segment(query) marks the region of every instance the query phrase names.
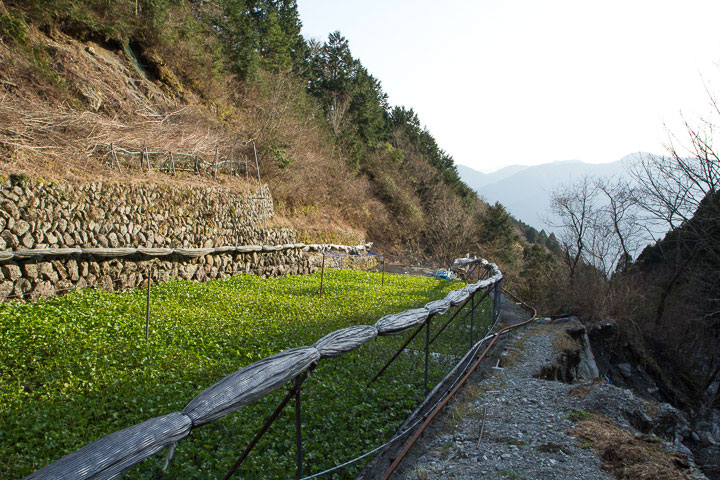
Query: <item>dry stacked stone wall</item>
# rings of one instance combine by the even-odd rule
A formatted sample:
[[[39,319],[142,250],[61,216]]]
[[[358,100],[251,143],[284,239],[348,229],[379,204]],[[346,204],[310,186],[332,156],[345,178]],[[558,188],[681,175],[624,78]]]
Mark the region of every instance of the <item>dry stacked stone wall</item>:
[[[267,244],[272,245],[297,243],[295,231],[288,228],[274,228],[264,231],[265,221],[271,219],[274,212],[270,193],[266,186],[261,199],[256,193],[243,194],[216,187],[175,187],[147,184],[90,183],[79,185],[26,181],[0,181],[0,251],[15,251],[24,249],[145,247],[150,248],[204,248],[226,246]],[[234,253],[213,254],[191,259],[174,255],[152,258],[139,254],[117,258],[100,258],[87,254],[7,261],[0,263],[0,300],[11,298],[35,299],[70,289],[92,286],[109,290],[132,289],[146,281],[149,270],[155,280],[163,281],[173,278],[203,281],[239,273],[252,273],[263,276],[310,273],[314,269],[299,249],[276,252]]]

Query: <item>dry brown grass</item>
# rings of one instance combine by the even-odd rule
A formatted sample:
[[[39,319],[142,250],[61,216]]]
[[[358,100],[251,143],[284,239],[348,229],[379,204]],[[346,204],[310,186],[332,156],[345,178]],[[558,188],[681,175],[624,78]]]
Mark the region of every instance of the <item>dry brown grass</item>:
[[[689,467],[688,460],[679,454],[663,449],[657,438],[645,435],[637,435],[620,428],[610,419],[601,415],[593,414],[589,418],[579,421],[570,432],[573,436],[581,439],[596,451],[604,463],[604,468],[614,474],[617,478],[637,480],[666,480],[689,479],[688,471]]]
[[[25,51],[0,43],[0,175],[23,174],[48,181],[84,182],[95,181],[165,184],[179,186],[215,185],[239,191],[253,191],[258,187],[251,142],[257,143],[262,181],[270,185],[278,215],[275,225],[295,225],[316,241],[366,237],[369,226],[390,223],[390,215],[383,203],[376,198],[369,180],[351,171],[344,158],[337,154],[331,137],[313,112],[317,108],[300,83],[282,75],[267,74],[251,87],[234,84],[227,78],[223,94],[201,99],[173,77],[171,82],[148,78],[134,67],[122,50],[89,42],[81,42],[59,32],[44,33],[31,28],[32,51],[39,53],[33,58]],[[189,173],[170,174],[140,168],[140,157],[121,156],[122,172],[111,166],[110,143],[129,150],[194,153],[207,162],[213,162],[217,148],[221,161],[229,156],[231,149],[243,168],[244,158],[249,160],[251,174],[249,183],[242,177],[200,175]],[[283,166],[277,158],[278,148],[292,162]],[[152,156],[153,166],[160,160],[160,155]]]

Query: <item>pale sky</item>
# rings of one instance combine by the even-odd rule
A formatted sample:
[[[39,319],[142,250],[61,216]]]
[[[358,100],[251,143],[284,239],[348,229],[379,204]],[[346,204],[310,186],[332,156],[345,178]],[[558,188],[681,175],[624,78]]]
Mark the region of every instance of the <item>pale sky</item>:
[[[720,87],[720,1],[552,0],[500,1],[484,0],[298,0],[304,37],[326,39],[329,32],[339,30],[349,40],[351,51],[382,84],[391,104],[413,107],[443,149],[453,156],[456,162],[487,172],[512,164],[532,164],[575,159],[593,163],[610,162],[637,151],[664,153],[665,125],[678,132],[680,113],[690,117],[708,111],[707,88]]]

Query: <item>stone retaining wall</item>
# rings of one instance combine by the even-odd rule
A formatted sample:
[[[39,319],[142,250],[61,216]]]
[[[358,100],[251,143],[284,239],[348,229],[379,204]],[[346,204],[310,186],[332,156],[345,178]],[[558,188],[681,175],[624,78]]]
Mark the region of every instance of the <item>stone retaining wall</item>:
[[[102,247],[196,248],[257,244],[287,244],[296,242],[296,232],[288,228],[277,228],[264,232],[264,222],[273,216],[273,202],[266,186],[261,199],[256,193],[243,194],[216,187],[175,187],[146,184],[121,184],[89,183],[80,186],[26,181],[20,182],[0,181],[0,251],[49,248],[80,247],[87,248]],[[107,259],[81,254],[68,257],[16,260],[0,264],[0,299],[13,298],[35,299],[66,290],[91,286],[111,290],[134,288],[146,281],[148,268],[153,270],[153,281],[180,278],[202,281],[239,273],[253,273],[264,276],[311,273],[314,269],[299,249],[276,252],[232,253],[215,254],[189,259],[174,255],[151,259],[141,255]]]

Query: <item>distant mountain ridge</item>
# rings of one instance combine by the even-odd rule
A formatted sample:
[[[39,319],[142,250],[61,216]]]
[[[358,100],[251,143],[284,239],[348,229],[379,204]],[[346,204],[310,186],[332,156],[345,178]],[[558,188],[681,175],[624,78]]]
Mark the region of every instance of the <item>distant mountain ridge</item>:
[[[466,166],[458,165],[458,172],[462,180],[472,188],[483,198],[490,203],[499,202],[504,205],[513,216],[539,230],[553,231],[552,223],[555,223],[550,211],[550,197],[553,191],[584,176],[629,178],[626,167],[637,162],[648,153],[640,152],[628,155],[617,161],[600,164],[591,164],[576,160],[560,161],[533,166],[513,165],[489,174],[483,173]]]

